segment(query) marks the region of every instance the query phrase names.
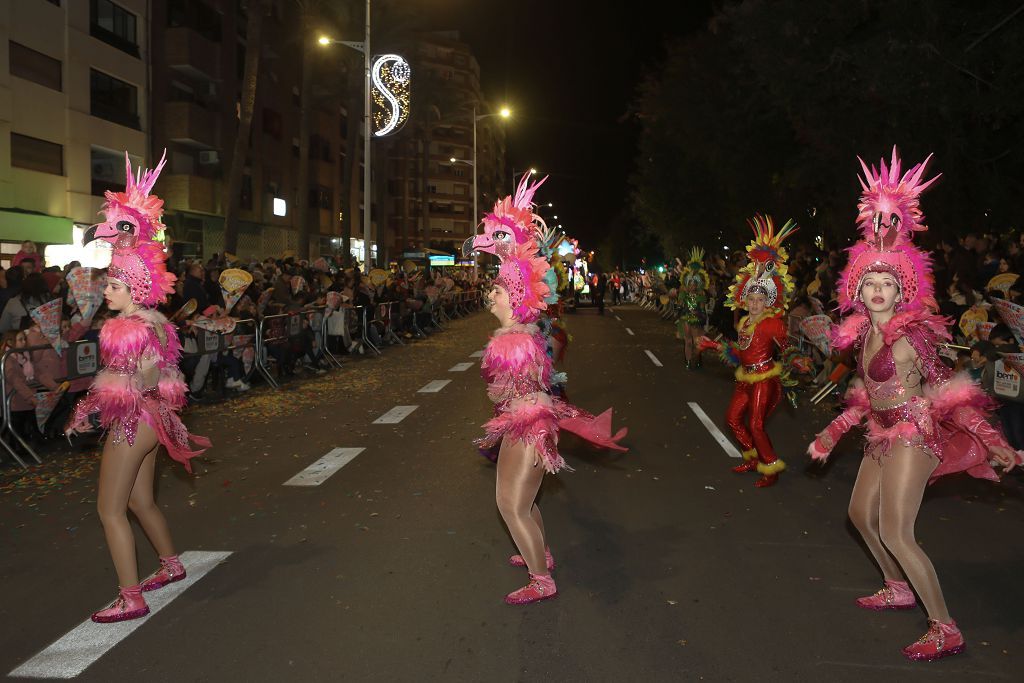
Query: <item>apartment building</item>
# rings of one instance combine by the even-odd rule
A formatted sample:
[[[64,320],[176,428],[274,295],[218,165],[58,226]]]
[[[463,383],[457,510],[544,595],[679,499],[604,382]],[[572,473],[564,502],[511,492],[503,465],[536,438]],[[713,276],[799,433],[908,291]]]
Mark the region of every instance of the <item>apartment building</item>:
[[[478,210],[482,212],[499,197],[509,193],[505,180],[505,123],[497,114],[497,106],[484,101],[480,85],[480,68],[469,45],[461,41],[456,31],[440,31],[420,34],[407,45],[414,80],[412,108],[419,111],[388,154],[388,171],[389,202],[383,209],[388,213],[386,221],[394,252],[415,251],[425,248],[456,253],[464,240],[472,235],[479,218],[473,215],[473,131],[474,107],[477,115],[477,160]]]
[[[23,240],[30,239],[42,245],[70,245],[75,226],[87,226],[95,222],[105,188],[125,186],[124,151],[128,151],[134,163],[149,163],[147,92],[148,88],[149,22],[147,0],[13,0],[0,3],[0,230],[0,265],[7,265]]]
[[[169,164],[159,186],[167,204],[166,222],[181,255],[210,255],[223,251],[224,191],[236,133],[247,38],[247,14],[238,0],[171,0],[153,5],[153,149],[168,148]],[[277,256],[298,249],[297,201],[307,202],[311,232],[311,255],[340,252],[342,176],[347,118],[336,59],[318,52],[311,63],[315,73],[310,142],[310,187],[298,188],[300,89],[302,70],[301,39],[315,41],[316,35],[302,36],[295,2],[272,1],[270,15],[264,18],[259,85],[240,199],[239,256]]]

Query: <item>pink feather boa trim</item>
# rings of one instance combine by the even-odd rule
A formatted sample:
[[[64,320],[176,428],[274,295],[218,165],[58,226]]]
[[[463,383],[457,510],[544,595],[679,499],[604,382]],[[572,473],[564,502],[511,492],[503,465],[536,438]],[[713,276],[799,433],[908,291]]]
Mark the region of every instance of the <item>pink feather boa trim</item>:
[[[948,342],[951,338],[949,327],[952,323],[950,319],[938,315],[927,309],[919,309],[911,311],[904,311],[896,314],[888,322],[881,325],[885,343],[890,345],[900,338],[912,331],[922,331],[932,343]],[[864,313],[857,312],[849,315],[838,324],[831,335],[833,348],[840,350],[845,350],[860,340],[870,325],[870,318]]]

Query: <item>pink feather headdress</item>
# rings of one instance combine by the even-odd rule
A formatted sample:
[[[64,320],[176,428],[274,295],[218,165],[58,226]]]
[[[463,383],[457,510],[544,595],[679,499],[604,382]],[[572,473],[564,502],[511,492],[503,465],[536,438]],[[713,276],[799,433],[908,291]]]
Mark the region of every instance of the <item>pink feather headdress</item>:
[[[858,224],[864,237],[848,250],[849,259],[838,280],[838,300],[840,310],[844,312],[864,308],[858,298],[863,277],[870,272],[888,272],[899,280],[902,298],[899,310],[910,311],[936,308],[930,257],[912,243],[913,233],[927,230],[919,202],[920,195],[940,176],[921,181],[932,154],[901,176],[901,161],[894,146],[889,165],[882,158],[879,168],[870,167],[859,158],[864,175],[860,180],[863,191],[858,206]]]
[[[547,298],[550,293],[550,288],[545,276],[551,267],[548,261],[538,254],[538,246],[534,240],[530,239],[512,246],[501,259],[498,276],[494,284],[502,287],[508,292],[514,319],[521,323],[534,322],[547,307]]]
[[[530,185],[530,174],[524,174],[514,196],[508,196],[496,202],[491,212],[484,215],[483,222],[483,233],[467,239],[463,246],[463,253],[467,258],[474,252],[484,252],[502,257],[502,252],[510,253],[511,247],[537,238],[541,229],[547,228],[543,219],[533,211],[533,198],[537,190],[547,179],[546,177],[535,183]]]
[[[125,152],[126,176],[126,188],[124,192],[113,192],[108,190],[104,194],[106,201],[101,210],[105,217],[104,221],[90,228],[86,233],[85,242],[100,239],[113,244],[123,235],[132,235],[142,240],[154,240],[162,227],[163,201],[160,197],[151,194],[154,185],[166,163],[166,149],[158,165],[151,170],[139,168],[133,175],[129,155]]]
[[[108,268],[108,277],[121,281],[130,288],[133,302],[138,305],[152,307],[162,303],[168,294],[173,293],[176,276],[165,269],[166,255],[160,244],[150,240],[141,240],[132,235],[123,235],[115,244],[111,262]]]

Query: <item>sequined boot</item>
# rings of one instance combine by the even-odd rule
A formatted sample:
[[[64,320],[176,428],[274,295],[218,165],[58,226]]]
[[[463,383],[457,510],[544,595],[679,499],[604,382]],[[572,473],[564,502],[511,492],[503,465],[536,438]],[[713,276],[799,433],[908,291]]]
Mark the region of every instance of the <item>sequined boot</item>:
[[[186,578],[186,571],[176,554],[168,557],[160,557],[161,568],[152,576],[143,581],[140,589],[144,592],[152,591],[161,588],[166,585]]]
[[[112,623],[140,618],[149,614],[150,610],[141,594],[141,586],[136,585],[120,589],[119,596],[110,607],[96,612],[91,617],[92,621],[98,623]]]
[[[928,631],[919,640],[903,649],[903,654],[910,659],[920,661],[929,661],[961,653],[965,648],[966,644],[962,634],[955,622],[951,620],[947,625],[930,618]]]
[[[546,575],[538,575],[529,573],[530,580],[527,585],[507,595],[505,599],[506,603],[512,605],[527,604],[553,598],[557,596],[557,589],[554,581],[550,574]]]
[[[737,473],[743,473],[757,470],[758,461],[756,449],[750,449],[742,452],[742,456],[744,461],[742,464],[732,467],[731,470]]]
[[[903,581],[886,580],[884,587],[872,595],[856,599],[856,604],[861,608],[880,611],[885,610],[899,610],[910,609],[916,606],[916,599],[908,584]]]
[[[509,557],[508,561],[511,566],[518,567],[526,567],[527,564],[524,558],[519,554],[515,554]],[[549,548],[545,548],[545,554],[546,566],[549,572],[555,570],[555,562]]]

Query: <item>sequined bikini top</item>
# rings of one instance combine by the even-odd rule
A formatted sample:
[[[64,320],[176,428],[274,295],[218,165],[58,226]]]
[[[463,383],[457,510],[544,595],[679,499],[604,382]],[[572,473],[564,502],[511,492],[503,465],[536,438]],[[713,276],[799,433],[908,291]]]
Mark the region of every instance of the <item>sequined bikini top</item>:
[[[873,400],[887,402],[905,397],[906,391],[896,372],[896,365],[890,345],[884,344],[875,354],[869,363],[865,366],[865,358],[867,342],[862,343],[860,367],[863,369],[861,375],[864,381],[869,397]]]

